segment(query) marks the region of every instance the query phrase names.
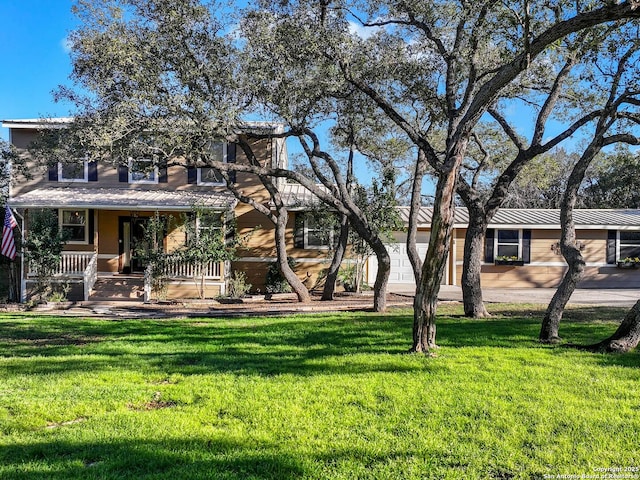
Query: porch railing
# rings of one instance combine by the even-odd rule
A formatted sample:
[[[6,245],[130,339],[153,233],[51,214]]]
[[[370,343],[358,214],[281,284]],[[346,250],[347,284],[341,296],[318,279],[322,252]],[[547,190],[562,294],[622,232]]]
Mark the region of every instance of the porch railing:
[[[172,278],[192,278],[196,276],[199,277],[203,275],[207,279],[221,279],[221,273],[220,262],[211,262],[203,266],[201,271],[199,266],[195,266],[191,264],[183,263],[178,255],[174,257],[168,256],[162,274],[167,277]]]
[[[192,279],[204,277],[207,280],[213,280],[222,281],[221,262],[210,262],[202,267],[191,264],[184,263],[179,256],[168,256],[165,261],[161,275],[169,279],[188,278]],[[158,275],[153,266],[149,265],[145,270],[144,279],[144,301],[149,302],[151,298],[152,290],[153,277]],[[222,291],[224,291],[224,286],[222,286]]]
[[[83,277],[85,271],[94,258],[95,256],[96,266],[97,269],[97,257],[95,252],[63,252],[59,263],[56,269],[51,273],[55,276]],[[37,276],[37,272],[33,270],[33,266],[30,265],[28,276],[31,277]]]

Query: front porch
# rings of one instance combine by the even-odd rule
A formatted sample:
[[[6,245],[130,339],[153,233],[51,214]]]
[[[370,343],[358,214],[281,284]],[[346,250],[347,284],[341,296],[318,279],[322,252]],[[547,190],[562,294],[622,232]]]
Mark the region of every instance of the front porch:
[[[82,252],[64,251],[62,255],[58,267],[50,279],[56,291],[66,290],[66,299],[72,301],[134,301],[147,302],[170,299],[199,298],[203,293],[205,298],[213,298],[225,294],[224,266],[218,262],[212,262],[203,266],[184,263],[179,257],[168,256],[161,273],[148,266],[143,274],[126,274],[108,271],[99,272],[97,268],[99,255],[95,252]],[[22,302],[26,301],[32,297],[37,281],[37,274],[30,269],[22,284]]]
[[[23,234],[29,235],[32,210],[46,210],[58,219],[60,228],[68,235],[59,265],[46,281],[51,281],[58,292],[65,292],[68,300],[85,301],[97,298],[143,301],[190,298],[211,298],[225,294],[227,270],[224,264],[215,262],[200,266],[197,260],[184,255],[186,242],[198,233],[199,223],[194,223],[202,212],[216,212],[222,219],[232,215],[237,200],[227,192],[181,191],[158,190],[156,186],[128,188],[95,188],[55,185],[29,191],[10,199],[10,206],[20,210]],[[23,264],[20,299],[25,302],[33,295],[37,277],[28,265]],[[162,265],[161,271],[151,268],[152,265]]]

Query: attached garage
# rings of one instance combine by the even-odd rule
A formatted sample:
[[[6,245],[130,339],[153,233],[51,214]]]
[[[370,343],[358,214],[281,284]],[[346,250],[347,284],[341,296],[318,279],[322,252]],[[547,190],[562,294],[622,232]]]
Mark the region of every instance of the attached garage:
[[[407,252],[405,233],[396,233],[394,236],[394,243],[387,245],[387,250],[390,256],[391,266],[389,285],[403,285],[415,287],[415,279],[412,267]],[[429,236],[429,232],[419,232],[416,246],[420,257],[424,260],[428,248]],[[369,258],[367,280],[370,286],[374,284],[378,269],[377,257],[373,256]]]

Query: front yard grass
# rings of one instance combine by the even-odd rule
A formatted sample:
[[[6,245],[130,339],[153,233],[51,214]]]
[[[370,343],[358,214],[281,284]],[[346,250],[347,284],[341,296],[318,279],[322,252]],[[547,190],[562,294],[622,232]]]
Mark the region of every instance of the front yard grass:
[[[610,355],[593,354],[536,343],[542,311],[532,306],[504,305],[492,307],[493,319],[465,320],[457,306],[442,306],[438,329],[439,350],[436,357],[405,354],[410,345],[412,316],[410,311],[393,311],[389,314],[353,313],[237,319],[114,320],[4,314],[0,319],[0,479],[369,479],[492,479],[581,478],[604,478],[613,472],[640,479],[640,354]],[[560,331],[568,341],[590,343],[608,336],[623,316],[624,309],[578,308],[568,311]]]

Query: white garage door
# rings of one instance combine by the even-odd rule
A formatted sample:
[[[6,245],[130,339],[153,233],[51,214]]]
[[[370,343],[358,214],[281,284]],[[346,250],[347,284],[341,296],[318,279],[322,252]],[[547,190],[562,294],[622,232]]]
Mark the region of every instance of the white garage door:
[[[391,268],[389,282],[391,284],[415,284],[415,280],[413,271],[407,252],[406,244],[397,243],[388,246],[387,249],[389,253],[391,261]],[[428,244],[424,243],[416,244],[420,258],[424,259],[426,255]]]
[[[406,243],[406,234],[399,233],[394,236],[397,243],[389,244],[387,247],[390,257],[391,265],[389,284],[415,285],[415,280],[412,267],[407,254]],[[419,232],[418,242],[416,246],[421,259],[425,258],[428,246],[429,234],[425,232]],[[368,283],[373,286],[377,272],[378,263],[376,257],[372,256],[369,260]]]

